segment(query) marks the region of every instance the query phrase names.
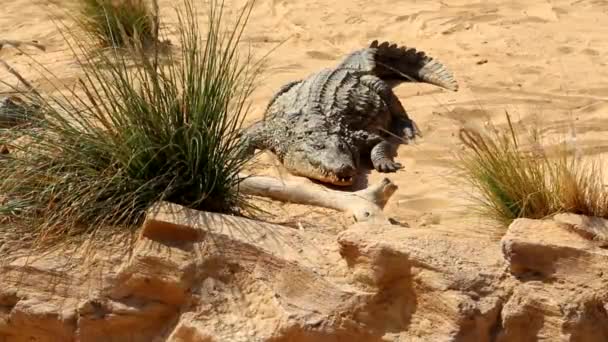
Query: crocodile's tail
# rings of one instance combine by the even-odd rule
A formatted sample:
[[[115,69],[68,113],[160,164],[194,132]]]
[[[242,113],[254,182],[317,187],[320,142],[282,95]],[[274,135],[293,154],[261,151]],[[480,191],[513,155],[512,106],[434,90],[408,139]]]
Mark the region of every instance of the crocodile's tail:
[[[389,80],[423,82],[435,85],[449,90],[458,91],[458,84],[451,73],[443,64],[422,52],[415,49],[386,42],[380,43],[375,39],[367,49],[360,50],[355,52],[350,55],[341,63],[340,67],[352,68],[372,72],[379,77],[385,80]]]
[[[449,70],[440,62],[428,56],[423,51],[418,51],[414,48],[408,48],[404,46],[398,47],[397,44],[391,44],[387,42],[380,43],[376,40],[370,44],[370,48],[375,50],[375,73],[381,78],[404,78],[410,81],[415,81],[428,83],[454,91],[458,91],[458,84]]]

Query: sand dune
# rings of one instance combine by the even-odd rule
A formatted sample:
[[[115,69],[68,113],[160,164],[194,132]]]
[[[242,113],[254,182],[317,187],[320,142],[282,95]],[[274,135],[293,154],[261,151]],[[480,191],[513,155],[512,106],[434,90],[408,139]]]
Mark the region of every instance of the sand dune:
[[[400,146],[397,159],[405,165],[405,169],[389,176],[401,188],[386,209],[391,215],[411,224],[442,222],[444,226],[467,226],[472,218],[465,204],[465,189],[451,178],[450,160],[459,147],[457,131],[464,124],[479,124],[489,120],[501,124],[506,109],[517,119],[528,123],[540,118],[544,133],[550,136],[571,136],[574,127],[577,146],[585,153],[596,156],[608,151],[608,81],[608,67],[604,58],[608,52],[608,1],[524,0],[454,1],[397,1],[381,0],[372,2],[360,0],[310,1],[258,0],[245,36],[258,56],[277,48],[268,58],[268,65],[259,88],[252,97],[253,105],[249,122],[259,117],[272,93],[285,82],[306,76],[322,67],[332,66],[350,51],[366,46],[372,39],[387,40],[417,48],[438,59],[452,70],[461,86],[458,93],[444,91],[430,85],[408,84],[400,86],[396,92],[424,135],[413,144]],[[34,52],[42,61],[70,86],[78,72],[52,22],[42,0],[3,0],[0,6],[0,38],[38,40],[48,47],[48,52]],[[31,69],[29,60],[6,48],[0,55],[45,90],[44,82]],[[309,208],[274,206],[282,220],[318,220],[318,214],[307,215]],[[263,156],[257,170],[269,173],[277,173],[272,157]],[[175,21],[171,0],[165,0],[160,3],[169,23]],[[385,176],[372,171],[369,177],[371,183]],[[0,77],[7,80],[11,77],[1,69]],[[331,218],[323,220],[329,226],[336,225]],[[239,0],[228,5],[242,5],[245,1]]]

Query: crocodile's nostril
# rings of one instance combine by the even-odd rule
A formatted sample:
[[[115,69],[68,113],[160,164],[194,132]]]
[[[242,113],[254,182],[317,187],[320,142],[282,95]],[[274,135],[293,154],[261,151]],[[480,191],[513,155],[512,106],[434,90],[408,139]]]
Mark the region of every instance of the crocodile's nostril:
[[[355,168],[351,165],[346,164],[342,164],[337,170],[336,175],[339,177],[350,177],[354,176],[355,172]]]

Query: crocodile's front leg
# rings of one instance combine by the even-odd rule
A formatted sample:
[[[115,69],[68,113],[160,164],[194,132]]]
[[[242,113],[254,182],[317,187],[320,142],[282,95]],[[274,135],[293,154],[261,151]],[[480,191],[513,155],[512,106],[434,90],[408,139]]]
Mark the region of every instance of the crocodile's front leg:
[[[354,146],[361,146],[364,152],[368,150],[372,164],[375,169],[380,172],[394,172],[404,167],[399,163],[394,161],[393,158],[395,145],[378,134],[369,132],[364,130],[354,131],[352,137]]]
[[[392,149],[395,147],[391,143],[385,140],[382,140],[373,147],[370,154],[371,161],[375,169],[380,172],[395,172],[399,169],[403,168],[402,164],[394,161],[392,155],[393,154]]]

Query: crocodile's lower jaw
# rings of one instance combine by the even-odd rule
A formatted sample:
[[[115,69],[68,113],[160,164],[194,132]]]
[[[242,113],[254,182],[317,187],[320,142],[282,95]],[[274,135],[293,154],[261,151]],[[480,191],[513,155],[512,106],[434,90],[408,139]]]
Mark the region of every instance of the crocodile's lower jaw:
[[[332,173],[320,173],[316,172],[312,173],[300,172],[292,172],[296,175],[316,180],[321,182],[330,184],[338,186],[348,186],[353,185],[354,177],[339,177]]]
[[[328,183],[339,186],[349,186],[353,184],[353,177],[342,178],[338,178],[338,177],[332,175],[332,177],[323,177],[315,178],[318,180],[325,183]]]
[[[354,175],[352,176],[340,177],[333,172],[317,167],[306,162],[302,163],[300,159],[294,162],[294,158],[286,158],[283,162],[284,167],[293,175],[304,177],[322,182],[323,183],[331,184],[337,186],[349,186],[353,184],[354,180]]]

